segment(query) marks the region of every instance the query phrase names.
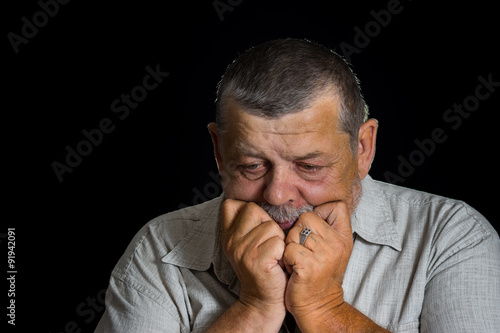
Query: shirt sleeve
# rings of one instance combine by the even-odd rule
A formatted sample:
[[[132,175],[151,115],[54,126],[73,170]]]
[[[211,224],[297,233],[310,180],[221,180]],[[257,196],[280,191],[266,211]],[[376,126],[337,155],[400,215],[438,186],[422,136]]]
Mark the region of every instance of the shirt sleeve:
[[[474,332],[491,333],[498,332],[500,325],[500,241],[494,229],[485,221],[477,217],[474,212],[466,207],[468,219],[446,225],[439,233],[439,245],[435,246],[436,252],[432,253],[432,263],[429,267],[428,276],[421,316],[421,332],[439,333],[452,332]]]
[[[144,291],[142,291],[132,285],[112,277],[106,295],[106,309],[94,333],[142,333],[189,332],[189,329],[182,327],[168,311],[164,308]]]

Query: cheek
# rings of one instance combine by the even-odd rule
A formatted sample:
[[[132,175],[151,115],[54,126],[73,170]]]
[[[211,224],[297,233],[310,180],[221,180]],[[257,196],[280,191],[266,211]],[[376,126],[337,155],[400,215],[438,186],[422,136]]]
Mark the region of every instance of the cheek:
[[[308,203],[314,206],[320,205],[326,202],[332,201],[341,200],[343,196],[339,186],[332,180],[328,180],[330,181],[325,181],[305,184],[299,188],[302,198]]]
[[[314,206],[320,205],[332,201],[345,200],[350,197],[355,176],[357,171],[354,164],[344,168],[333,170],[320,181],[308,181],[297,177],[294,181],[294,186],[300,194],[301,200],[300,204],[308,203]],[[261,202],[265,200],[263,194],[266,187],[265,177],[259,180],[251,181],[243,177],[239,177],[233,172],[231,176],[223,177],[223,185],[226,198],[246,201]]]
[[[261,181],[250,181],[236,177],[228,177],[223,183],[223,187],[226,198],[247,201],[259,202],[263,201],[263,192],[266,185]]]
[[[319,182],[310,182],[300,187],[300,191],[301,195],[305,201],[314,206],[326,203],[326,202],[342,200],[342,201],[347,200],[350,198],[354,181],[356,175],[356,171],[353,167],[348,169],[345,169],[341,172],[333,172],[323,180]]]

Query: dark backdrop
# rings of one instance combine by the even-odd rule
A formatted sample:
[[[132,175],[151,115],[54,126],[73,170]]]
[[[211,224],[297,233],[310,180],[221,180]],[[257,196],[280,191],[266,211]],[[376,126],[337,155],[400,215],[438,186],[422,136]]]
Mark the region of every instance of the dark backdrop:
[[[5,70],[3,121],[5,215],[0,232],[4,259],[7,263],[7,228],[15,228],[16,328],[35,325],[37,332],[92,332],[103,312],[102,298],[111,270],[138,229],[157,215],[218,196],[221,192],[206,124],[214,120],[215,87],[226,66],[242,51],[265,40],[284,37],[310,38],[336,50],[349,58],[360,79],[371,113],[380,123],[377,154],[370,174],[377,179],[467,201],[495,224],[499,219],[496,169],[500,92],[497,9],[492,1],[456,2],[446,5],[430,1],[390,0],[364,2],[302,1],[260,1],[240,0],[107,2],[35,0],[10,5],[3,9]],[[157,78],[148,79],[144,88],[144,77],[155,70]]]

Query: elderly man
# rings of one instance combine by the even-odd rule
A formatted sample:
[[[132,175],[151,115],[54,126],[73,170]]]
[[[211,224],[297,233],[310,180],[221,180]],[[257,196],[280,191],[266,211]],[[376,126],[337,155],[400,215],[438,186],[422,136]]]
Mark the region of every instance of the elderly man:
[[[500,326],[500,242],[497,234],[485,218],[465,203],[375,181],[368,174],[374,155],[378,123],[369,118],[358,81],[344,60],[335,53],[309,41],[286,39],[267,42],[242,54],[228,67],[218,87],[216,122],[207,126],[213,141],[216,160],[223,182],[224,195],[212,201],[161,216],[148,223],[136,236],[113,271],[106,299],[106,309],[97,332],[422,332],[496,332]]]

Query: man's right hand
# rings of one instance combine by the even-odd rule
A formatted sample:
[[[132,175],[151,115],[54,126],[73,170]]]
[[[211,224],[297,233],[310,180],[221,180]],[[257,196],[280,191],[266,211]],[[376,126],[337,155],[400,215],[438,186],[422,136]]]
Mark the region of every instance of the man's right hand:
[[[287,281],[287,276],[277,261],[282,259],[285,247],[285,235],[282,230],[261,207],[254,203],[228,199],[223,203],[221,215],[222,221],[222,244],[224,252],[239,279],[241,286],[239,301],[251,311],[265,321],[267,327],[280,327],[284,319],[286,312],[284,297]]]

